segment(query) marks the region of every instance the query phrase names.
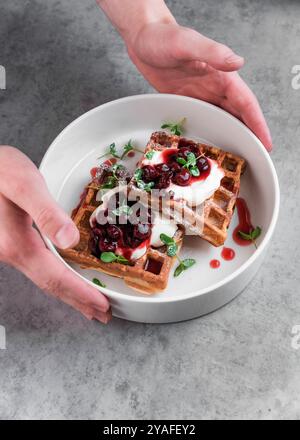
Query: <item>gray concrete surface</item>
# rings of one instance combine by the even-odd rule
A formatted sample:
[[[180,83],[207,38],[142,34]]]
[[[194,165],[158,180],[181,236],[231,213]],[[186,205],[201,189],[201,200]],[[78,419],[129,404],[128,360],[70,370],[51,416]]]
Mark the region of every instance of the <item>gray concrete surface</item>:
[[[179,21],[229,45],[248,59],[242,73],[259,98],[271,128],[275,146],[272,156],[279,174],[282,196],[281,213],[276,233],[267,260],[254,281],[237,299],[219,311],[200,319],[173,325],[143,325],[115,320],[107,327],[88,322],[68,307],[43,294],[29,281],[14,269],[0,265],[0,324],[7,328],[7,350],[0,350],[0,415],[1,419],[138,418],[300,418],[300,352],[291,347],[291,328],[300,323],[299,268],[299,216],[299,178],[300,92],[291,88],[291,67],[300,63],[300,2],[272,0],[187,0],[183,3],[177,0],[168,2]],[[122,96],[153,91],[130,63],[121,40],[93,1],[39,0],[1,0],[0,29],[0,63],[7,68],[7,91],[0,91],[0,142],[18,146],[38,164],[51,141],[71,120],[94,106]]]

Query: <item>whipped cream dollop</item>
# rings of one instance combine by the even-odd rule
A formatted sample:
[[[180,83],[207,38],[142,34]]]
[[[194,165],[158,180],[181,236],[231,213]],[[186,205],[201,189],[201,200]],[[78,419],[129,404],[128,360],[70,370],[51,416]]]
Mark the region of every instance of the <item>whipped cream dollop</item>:
[[[171,182],[169,186],[166,190],[174,192],[174,199],[177,200],[184,199],[189,206],[197,206],[203,203],[206,199],[210,198],[219,187],[224,174],[223,170],[220,168],[217,162],[209,158],[207,158],[210,165],[210,174],[204,179],[195,179],[189,186],[180,186]],[[164,163],[163,151],[153,151],[153,155],[151,159],[144,158],[142,162],[142,166],[150,165],[154,166],[159,164]]]

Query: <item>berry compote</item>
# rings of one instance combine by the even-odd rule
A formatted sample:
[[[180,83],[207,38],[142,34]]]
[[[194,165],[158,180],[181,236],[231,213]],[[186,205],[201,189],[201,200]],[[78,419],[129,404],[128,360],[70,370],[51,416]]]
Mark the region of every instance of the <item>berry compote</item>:
[[[116,197],[112,197],[109,201],[105,210],[103,210],[103,217],[107,222],[103,224],[99,224],[95,217],[92,222],[91,233],[89,244],[90,250],[95,257],[100,258],[102,252],[113,252],[124,257],[130,261],[135,259],[134,254],[136,250],[149,247],[152,230],[151,217],[150,213],[144,206],[135,211],[134,217],[129,214],[131,206],[136,206],[137,202],[119,200],[118,193],[116,193]]]
[[[202,154],[201,153],[197,145],[185,139],[181,139],[178,148],[168,148],[162,151],[162,163],[154,165],[150,164],[142,166],[142,180],[146,183],[153,182],[155,189],[167,189],[171,183],[180,186],[187,186],[192,184],[193,182],[206,179],[210,173],[210,168],[211,170],[209,159]],[[181,159],[187,162],[190,153],[193,153],[196,158],[196,166],[199,171],[199,176],[195,176],[191,171],[191,167],[186,165]]]

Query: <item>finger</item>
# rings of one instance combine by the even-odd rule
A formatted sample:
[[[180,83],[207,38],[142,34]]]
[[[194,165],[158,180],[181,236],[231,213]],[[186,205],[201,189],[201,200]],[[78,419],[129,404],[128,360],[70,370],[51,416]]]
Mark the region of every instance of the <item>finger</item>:
[[[53,295],[78,309],[92,320],[95,312],[99,312],[108,313],[110,306],[106,297],[95,288],[89,285],[72,271],[59,259],[55,256],[47,249],[38,232],[32,227],[27,214],[0,194],[0,216],[1,220],[0,237],[0,259],[18,268],[42,289],[52,293]]]
[[[70,218],[54,200],[50,194],[43,178],[36,167],[25,155],[15,148],[3,145],[0,149],[0,193],[20,207],[30,215],[33,219],[40,231],[53,241],[55,245],[62,249],[74,246],[79,240],[79,232],[77,228]]]
[[[208,38],[192,29],[180,27],[174,35],[172,43],[172,49],[176,58],[189,63],[194,62],[194,66],[190,64],[190,68],[199,69],[203,68],[202,62],[206,63],[216,69],[224,71],[235,71],[241,68],[244,63],[244,59],[240,56],[236,54],[227,46]]]
[[[259,104],[254,94],[238,74],[233,74],[226,91],[227,99],[231,106],[234,107],[239,114],[244,123],[253,131],[263,144],[268,151],[272,151],[272,141],[271,134]]]
[[[41,289],[46,291],[58,298],[69,304],[73,304],[74,301],[85,307],[95,310],[97,312],[108,313],[110,306],[106,297],[95,288],[89,285],[78,276],[70,270],[56,257],[47,249],[44,248],[28,257],[23,267],[23,272],[38,285]]]

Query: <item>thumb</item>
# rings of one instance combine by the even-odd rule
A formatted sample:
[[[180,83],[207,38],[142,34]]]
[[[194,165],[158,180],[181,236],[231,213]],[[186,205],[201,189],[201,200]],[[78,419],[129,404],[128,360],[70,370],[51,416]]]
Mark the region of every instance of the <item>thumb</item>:
[[[79,240],[79,231],[71,219],[55,201],[50,194],[42,176],[34,164],[22,153],[18,149],[3,145],[0,149],[0,191],[6,198],[10,200],[30,215],[41,232],[50,239],[57,246],[62,249],[74,246]]]
[[[230,48],[207,37],[189,28],[179,27],[174,37],[174,43],[173,45],[174,55],[178,60],[192,62],[190,61],[204,62],[216,69],[223,71],[235,71],[240,69],[244,63],[244,58],[236,54]]]

